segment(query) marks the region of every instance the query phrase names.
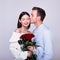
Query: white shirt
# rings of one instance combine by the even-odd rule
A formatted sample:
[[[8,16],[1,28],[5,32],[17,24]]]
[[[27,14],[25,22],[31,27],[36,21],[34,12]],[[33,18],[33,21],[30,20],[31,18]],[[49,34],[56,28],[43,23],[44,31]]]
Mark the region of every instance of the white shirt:
[[[10,47],[9,47],[12,53],[16,59],[23,60],[27,58],[27,51],[24,51],[24,53],[21,49],[21,45],[18,44],[18,40],[20,40],[20,36],[25,33],[21,33],[13,32],[11,37],[9,41],[10,45]]]
[[[48,29],[44,24],[42,24],[37,28],[33,31],[33,32],[35,36],[36,37],[32,40],[37,43],[35,44],[40,46],[41,47],[36,47],[38,48],[33,51],[35,55],[36,53],[37,57],[37,60],[51,60],[52,56],[53,56],[53,52],[52,39],[52,35],[50,29],[49,31],[49,27]]]

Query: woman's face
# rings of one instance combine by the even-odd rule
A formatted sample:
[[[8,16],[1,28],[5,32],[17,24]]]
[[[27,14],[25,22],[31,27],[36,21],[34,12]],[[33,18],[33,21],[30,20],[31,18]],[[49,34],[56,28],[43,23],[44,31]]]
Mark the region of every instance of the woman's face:
[[[30,19],[31,18],[27,15],[23,15],[20,21],[19,19],[19,21],[22,25],[22,27],[28,27],[31,22]]]

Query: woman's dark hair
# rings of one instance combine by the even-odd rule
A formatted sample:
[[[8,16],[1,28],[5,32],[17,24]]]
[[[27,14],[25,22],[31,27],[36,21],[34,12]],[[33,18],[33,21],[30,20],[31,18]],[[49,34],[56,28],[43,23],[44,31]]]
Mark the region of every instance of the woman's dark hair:
[[[20,21],[23,15],[28,15],[30,17],[29,13],[27,12],[22,12],[19,16],[17,26],[17,28],[21,28],[22,26],[22,25],[19,21],[19,19]],[[29,23],[28,30],[30,26],[30,25]]]
[[[41,21],[43,21],[46,15],[45,10],[41,8],[37,7],[33,7],[32,10],[37,10],[37,16],[41,16]]]

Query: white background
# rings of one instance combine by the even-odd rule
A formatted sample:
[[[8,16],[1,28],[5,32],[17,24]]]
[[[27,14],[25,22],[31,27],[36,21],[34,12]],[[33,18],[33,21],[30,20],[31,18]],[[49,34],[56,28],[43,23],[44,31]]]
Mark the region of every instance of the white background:
[[[60,26],[59,28],[60,22],[60,0],[0,0],[0,60],[14,60],[14,58],[9,50],[9,42],[8,42],[11,36],[12,32],[16,27],[17,22],[19,14],[23,11],[28,11],[30,14],[31,12],[32,7],[37,6],[42,8],[45,9],[47,15],[44,21],[44,25],[45,23],[49,28],[50,26],[50,28],[52,31],[54,35],[54,45],[53,43],[54,47],[54,55],[53,60],[60,60],[60,31],[59,33],[60,29]]]

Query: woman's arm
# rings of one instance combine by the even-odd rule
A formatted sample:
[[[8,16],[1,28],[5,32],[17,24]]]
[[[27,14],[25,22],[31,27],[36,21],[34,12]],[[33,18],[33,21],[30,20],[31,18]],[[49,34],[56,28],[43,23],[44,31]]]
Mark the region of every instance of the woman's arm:
[[[10,47],[10,50],[14,56],[14,57],[19,58],[26,59],[27,57],[27,51],[23,51],[25,52],[21,51],[20,45],[18,43],[19,38],[20,34],[15,32],[14,31],[9,41],[10,45],[9,49]]]
[[[26,59],[27,57],[27,53],[29,52],[25,51],[23,52],[22,50],[21,52],[20,46],[18,44],[10,43],[10,50],[16,59],[17,58]]]

